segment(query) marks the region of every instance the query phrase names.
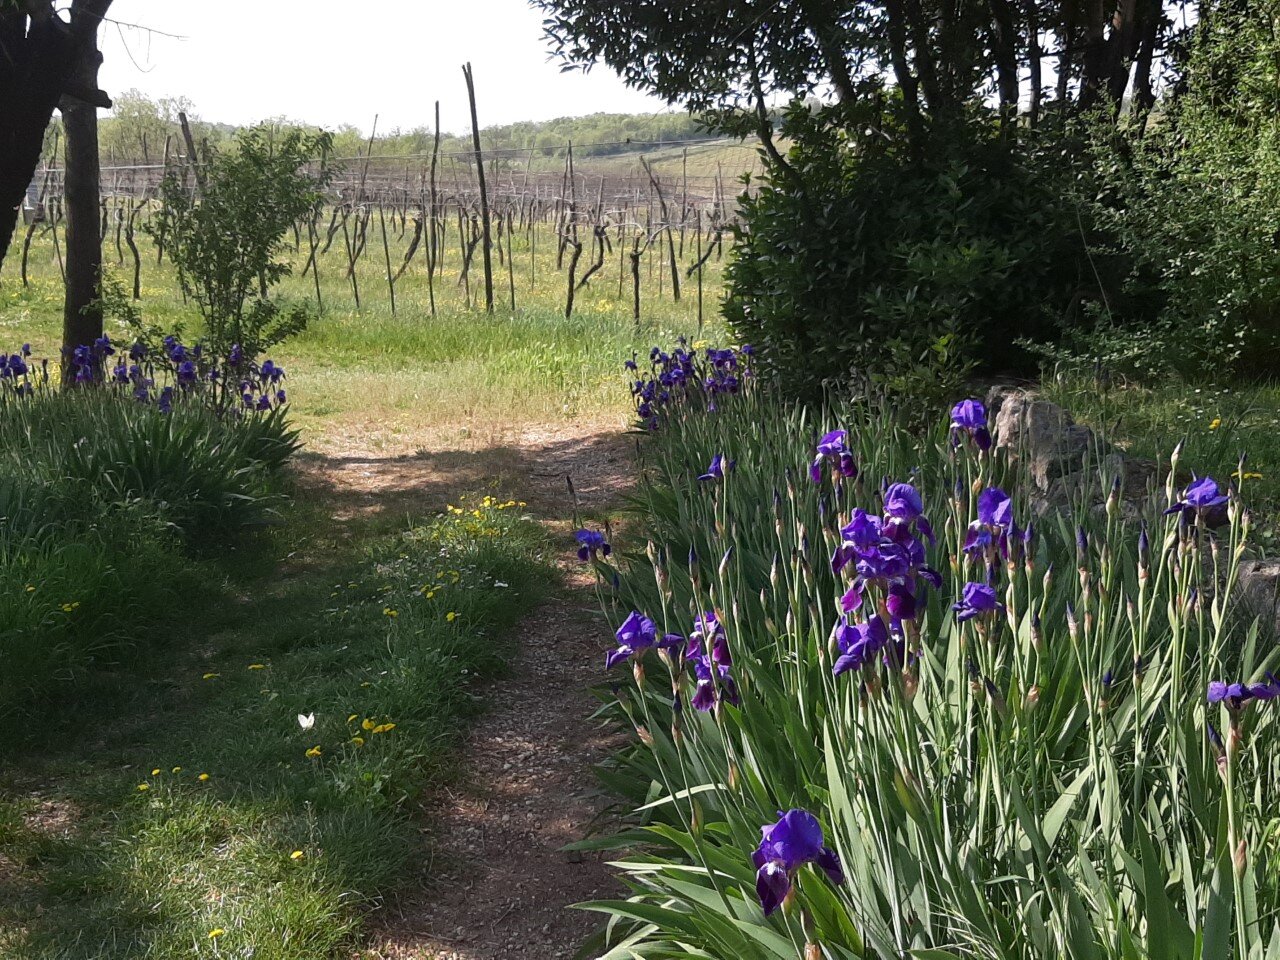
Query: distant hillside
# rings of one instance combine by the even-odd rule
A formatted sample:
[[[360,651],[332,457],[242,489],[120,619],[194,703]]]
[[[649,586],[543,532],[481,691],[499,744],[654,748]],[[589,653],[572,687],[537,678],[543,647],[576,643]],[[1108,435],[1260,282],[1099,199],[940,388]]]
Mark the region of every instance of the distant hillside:
[[[568,144],[573,142],[575,159],[614,156],[661,150],[669,146],[704,141],[712,138],[696,119],[686,114],[632,114],[598,113],[585,116],[491,126],[481,130],[483,150],[492,159],[563,158]],[[192,104],[183,98],[153,100],[132,89],[118,96],[112,111],[101,119],[99,137],[104,164],[153,163],[163,158],[166,139],[175,151],[182,140],[178,120],[178,112],[187,112],[196,138],[216,146],[234,139],[237,126],[198,120]],[[396,130],[379,134],[373,144],[374,156],[410,156],[431,153],[435,132],[425,126],[406,131]],[[369,141],[355,126],[347,125],[333,131],[336,157],[353,157],[365,154]],[[444,154],[468,153],[472,146],[469,132],[441,134],[440,150]],[[281,119],[273,122],[282,129],[305,125],[300,122]]]

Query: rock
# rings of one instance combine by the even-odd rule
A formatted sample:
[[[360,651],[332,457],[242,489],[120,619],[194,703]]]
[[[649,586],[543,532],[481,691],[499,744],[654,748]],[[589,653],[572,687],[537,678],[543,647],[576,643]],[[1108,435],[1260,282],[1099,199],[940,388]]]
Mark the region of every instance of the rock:
[[[1255,614],[1271,624],[1280,636],[1280,559],[1267,560],[1248,560],[1242,563],[1239,576],[1239,594],[1253,610]]]
[[[989,393],[990,406],[997,404],[992,429],[995,446],[1009,448],[1012,454],[1028,463],[1033,481],[1041,492],[1050,494],[1055,482],[1081,472],[1092,453],[1102,452],[1100,443],[1089,428],[1075,423],[1071,416],[1061,407],[1040,398],[1032,391],[1024,389],[1004,389],[994,397]]]

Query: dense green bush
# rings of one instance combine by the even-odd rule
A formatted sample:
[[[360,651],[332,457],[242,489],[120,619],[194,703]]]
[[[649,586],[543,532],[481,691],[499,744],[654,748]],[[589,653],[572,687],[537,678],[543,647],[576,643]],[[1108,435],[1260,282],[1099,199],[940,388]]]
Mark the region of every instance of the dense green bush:
[[[744,226],[728,276],[727,318],[741,339],[760,346],[763,363],[792,391],[813,395],[824,382],[860,376],[883,380],[890,386],[943,389],[977,365],[987,370],[1027,367],[1030,360],[1015,338],[1045,339],[1056,327],[1060,306],[1078,285],[1081,244],[1074,216],[1050,163],[1031,150],[1016,152],[998,138],[961,132],[939,143],[936,153],[917,163],[877,133],[852,142],[841,129],[802,108],[789,112],[785,131],[793,143],[787,161],[792,172],[776,169],[743,207]]]

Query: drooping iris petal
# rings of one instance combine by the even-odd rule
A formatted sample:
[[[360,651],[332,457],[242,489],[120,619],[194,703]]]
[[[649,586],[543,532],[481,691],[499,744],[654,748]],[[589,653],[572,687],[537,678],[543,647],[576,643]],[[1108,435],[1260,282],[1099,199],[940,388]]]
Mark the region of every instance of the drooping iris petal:
[[[758,868],[756,880],[756,890],[764,915],[769,916],[781,905],[791,889],[791,881],[787,872],[778,862],[768,861]]]

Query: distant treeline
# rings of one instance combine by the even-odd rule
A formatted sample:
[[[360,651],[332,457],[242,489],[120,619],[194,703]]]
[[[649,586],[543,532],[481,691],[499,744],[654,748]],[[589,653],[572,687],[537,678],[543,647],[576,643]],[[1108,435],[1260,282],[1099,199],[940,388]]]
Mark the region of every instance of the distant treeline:
[[[648,147],[655,142],[682,142],[709,136],[695,117],[687,114],[626,114],[598,113],[580,117],[566,117],[540,122],[521,122],[482,129],[483,148],[489,156],[559,155],[572,140],[575,155],[585,157],[618,154]],[[186,112],[195,138],[221,148],[233,145],[238,126],[206,122],[197,117],[192,103],[185,98],[151,99],[134,89],[116,96],[114,109],[100,120],[99,139],[103,164],[154,163],[163,159],[166,139],[174,152],[183,152],[178,113]],[[379,156],[405,156],[428,153],[433,149],[434,130],[425,126],[406,131],[397,129],[377,134],[372,153]],[[344,125],[333,131],[335,156],[354,157],[365,152],[369,138],[353,125]],[[443,153],[464,153],[471,149],[470,133],[442,133],[440,148]],[[277,117],[267,121],[282,132],[305,125]],[[52,156],[57,125],[51,126],[45,156]]]

